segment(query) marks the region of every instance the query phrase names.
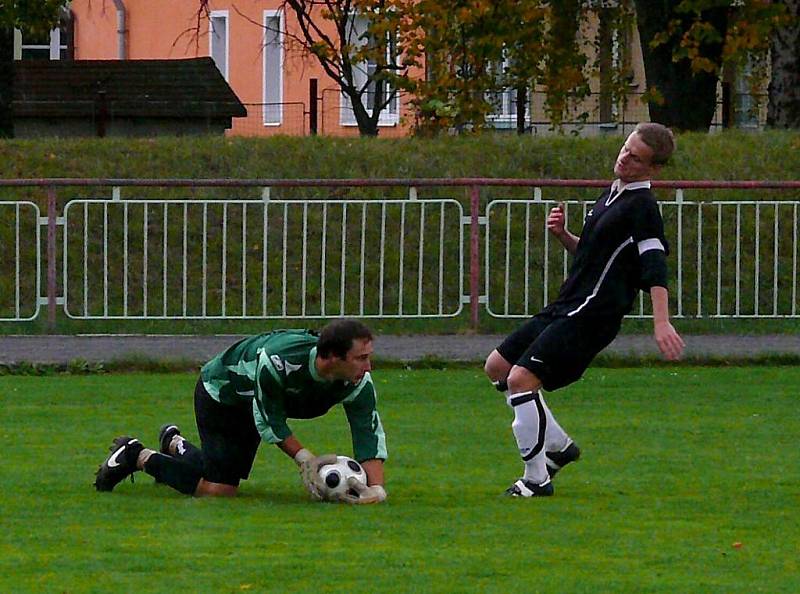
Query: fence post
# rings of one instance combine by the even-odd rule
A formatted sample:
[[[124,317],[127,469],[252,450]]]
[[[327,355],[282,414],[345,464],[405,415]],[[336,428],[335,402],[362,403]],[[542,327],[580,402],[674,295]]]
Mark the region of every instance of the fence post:
[[[479,219],[480,197],[480,187],[475,185],[469,187],[470,203],[470,292],[471,322],[472,330],[477,332],[479,328],[479,310],[480,290],[479,286],[480,270],[479,247]]]
[[[54,186],[48,186],[47,191],[47,217],[48,221],[47,240],[47,301],[48,305],[47,324],[48,332],[52,333],[55,329],[56,321],[56,293],[57,289],[56,282],[56,225],[57,221],[56,202],[56,190]]]

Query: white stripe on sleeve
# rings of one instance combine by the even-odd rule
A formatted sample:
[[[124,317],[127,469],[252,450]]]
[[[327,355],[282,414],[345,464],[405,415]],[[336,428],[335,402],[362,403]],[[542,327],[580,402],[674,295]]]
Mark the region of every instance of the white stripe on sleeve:
[[[649,239],[643,240],[637,243],[638,251],[640,255],[648,251],[655,250],[666,251],[661,241],[657,238],[651,238]]]

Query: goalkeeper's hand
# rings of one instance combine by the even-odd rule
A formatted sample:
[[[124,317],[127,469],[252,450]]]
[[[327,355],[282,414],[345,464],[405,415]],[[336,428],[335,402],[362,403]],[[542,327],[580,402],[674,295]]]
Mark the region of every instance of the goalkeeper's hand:
[[[367,486],[355,477],[348,478],[348,485],[350,488],[346,493],[338,496],[336,500],[342,502],[350,504],[370,504],[383,502],[387,497],[384,487],[380,485]],[[355,491],[355,495],[349,491]]]
[[[328,499],[328,490],[327,486],[319,475],[319,469],[326,464],[332,464],[337,462],[337,456],[333,454],[319,456],[315,456],[310,452],[304,448],[295,455],[295,460],[299,467],[300,475],[302,483],[313,499],[317,501],[324,501]]]

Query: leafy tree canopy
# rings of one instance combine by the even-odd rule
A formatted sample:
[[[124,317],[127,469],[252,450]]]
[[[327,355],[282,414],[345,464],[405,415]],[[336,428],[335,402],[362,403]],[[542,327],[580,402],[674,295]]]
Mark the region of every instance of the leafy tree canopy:
[[[15,27],[34,33],[47,32],[57,24],[60,11],[68,2],[68,0],[3,0],[0,4],[0,27],[6,28]]]

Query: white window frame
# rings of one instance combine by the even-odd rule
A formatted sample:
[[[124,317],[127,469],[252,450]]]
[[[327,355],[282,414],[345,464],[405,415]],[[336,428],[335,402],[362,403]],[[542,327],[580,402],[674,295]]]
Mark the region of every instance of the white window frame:
[[[60,26],[58,26],[50,31],[50,35],[49,44],[25,44],[22,33],[19,29],[15,29],[14,34],[15,45],[14,58],[18,60],[22,59],[24,50],[49,49],[49,60],[61,60],[61,50],[68,50],[67,43],[61,44]]]
[[[381,112],[378,122],[378,127],[393,127],[399,125],[401,106],[401,98],[399,92],[395,97],[394,101]],[[340,95],[340,126],[345,127],[355,127],[358,125],[355,118],[350,98],[342,92]],[[355,70],[365,73],[368,71],[369,64],[358,63],[353,65]],[[367,17],[353,13],[348,17],[352,19],[360,17],[369,18]],[[387,55],[387,60],[392,56]],[[391,49],[387,47],[387,53]],[[391,109],[394,104],[394,110]]]
[[[516,89],[510,87],[506,87],[499,93],[500,97],[500,102],[499,109],[487,115],[487,122],[492,124],[498,128],[503,128],[515,126],[517,121],[516,102]],[[531,91],[529,88],[528,93],[527,109],[525,115],[525,123],[530,125],[531,111]],[[497,64],[504,71],[508,66],[508,59],[505,55],[502,61]]]
[[[277,17],[279,21],[278,48],[280,53],[278,79],[278,122],[266,121],[267,115],[266,107],[267,101],[267,55],[264,47],[262,52],[263,56],[262,65],[262,98],[265,108],[262,112],[262,124],[266,127],[274,127],[283,125],[284,79],[283,75],[285,55],[284,51],[285,17],[283,11],[277,10],[264,10],[263,17],[264,35],[268,33],[267,28],[266,30],[268,19],[273,19]]]
[[[225,25],[225,67],[222,73],[225,80],[229,82],[230,56],[230,23],[228,10],[215,10],[210,12],[209,19],[209,56],[214,58],[213,48],[214,40],[214,19],[224,19]]]

